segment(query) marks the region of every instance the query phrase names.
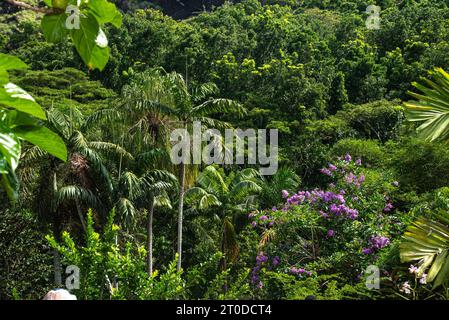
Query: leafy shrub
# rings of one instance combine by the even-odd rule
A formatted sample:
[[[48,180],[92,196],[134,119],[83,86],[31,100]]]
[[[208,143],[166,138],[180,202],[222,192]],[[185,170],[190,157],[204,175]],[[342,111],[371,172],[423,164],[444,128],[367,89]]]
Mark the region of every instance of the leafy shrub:
[[[404,190],[409,191],[414,191],[421,193],[437,189],[449,185],[449,155],[449,151],[444,144],[427,142],[422,140],[412,139],[408,139],[397,145],[393,151],[390,165],[397,174],[398,180]]]
[[[266,290],[270,297],[277,299],[300,300],[312,299],[321,300],[361,299],[367,299],[372,298],[373,293],[368,290],[363,282],[353,285],[345,283],[345,280],[337,275],[323,275],[315,277],[310,277],[303,280],[298,280],[295,276],[270,272],[266,272],[264,276],[264,283],[266,283]]]
[[[375,167],[381,166],[383,163],[386,155],[381,146],[374,140],[350,139],[342,139],[337,142],[333,147],[330,154],[334,157],[343,154],[350,154],[355,157],[361,159],[365,165]]]
[[[383,142],[388,140],[397,138],[404,118],[403,108],[399,104],[399,102],[391,102],[383,100],[378,101],[365,104],[348,106],[337,114],[346,119],[351,127],[358,132],[358,136],[367,139],[376,139]]]
[[[80,270],[80,288],[72,291],[80,299],[175,299],[183,296],[185,283],[181,277],[181,272],[176,272],[176,259],[169,265],[165,273],[159,274],[156,270],[150,278],[145,269],[145,262],[146,250],[142,247],[135,248],[130,242],[125,243],[123,253],[115,242],[119,227],[112,223],[114,215],[112,210],[102,236],[94,230],[92,212],[89,211],[86,223],[86,238],[84,246],[77,246],[68,232],[62,233],[62,243],[58,244],[53,236],[46,236],[53,248],[57,249],[62,254],[62,262],[66,265],[76,265]]]
[[[50,248],[44,239],[43,233],[40,229],[35,217],[28,211],[20,211],[6,210],[0,212],[0,299],[10,299],[19,297],[22,299],[41,299],[50,288],[50,284],[52,279],[52,254]]]

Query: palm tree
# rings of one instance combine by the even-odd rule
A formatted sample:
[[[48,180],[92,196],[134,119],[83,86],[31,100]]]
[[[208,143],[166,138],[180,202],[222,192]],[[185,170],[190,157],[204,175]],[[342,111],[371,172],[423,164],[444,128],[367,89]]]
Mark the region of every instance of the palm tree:
[[[118,193],[114,207],[116,212],[122,220],[127,229],[134,229],[135,215],[141,210],[146,213],[147,225],[146,229],[147,233],[147,270],[150,277],[153,273],[153,227],[154,209],[157,207],[166,207],[171,208],[171,201],[166,191],[172,190],[177,184],[177,180],[175,176],[169,172],[164,170],[151,169],[139,176],[130,171],[124,172],[118,182]]]
[[[107,212],[100,195],[112,192],[113,188],[109,172],[106,168],[104,161],[105,155],[111,156],[118,154],[125,157],[132,157],[128,152],[118,145],[102,141],[90,141],[80,129],[84,123],[84,119],[80,111],[73,106],[68,112],[52,108],[48,110],[47,115],[50,127],[62,137],[67,146],[69,162],[63,163],[35,146],[28,148],[23,154],[23,160],[21,168],[21,176],[24,181],[31,181],[36,177],[36,173],[40,172],[37,183],[37,194],[34,199],[34,205],[41,221],[52,225],[54,236],[58,239],[62,229],[62,224],[71,220],[72,210],[70,204],[74,204],[79,222],[84,229],[83,209],[94,208],[101,213]],[[55,284],[60,285],[61,281],[59,257],[56,251],[54,256],[55,276]]]
[[[171,208],[170,199],[166,191],[172,190],[177,183],[176,177],[167,171],[159,170],[155,170],[147,173],[144,177],[146,188],[145,194],[143,202],[148,204],[147,227],[147,268],[149,276],[152,276],[153,272],[153,220],[155,207],[161,207],[163,206]]]
[[[418,275],[420,276],[428,269],[427,281],[430,282],[434,281],[433,288],[437,287],[448,281],[449,277],[449,218],[446,214],[436,214],[433,218],[421,217],[416,220],[408,229],[404,236],[404,240],[400,246],[400,253],[401,261],[406,262],[414,261],[419,263]],[[417,128],[418,135],[422,138],[431,141],[441,140],[447,142],[449,139],[449,74],[439,67],[434,70],[429,72],[432,80],[428,79],[422,79],[425,84],[412,83],[422,94],[410,92],[408,93],[418,100],[405,103],[407,117],[409,121],[418,122],[422,123]]]
[[[172,97],[173,104],[171,107],[177,120],[178,127],[189,129],[190,131],[194,121],[199,121],[204,125],[210,128],[218,128],[231,127],[226,123],[213,118],[214,115],[228,113],[232,113],[238,116],[244,114],[245,110],[238,102],[232,100],[219,98],[211,98],[211,96],[217,93],[218,89],[214,84],[209,83],[201,85],[189,91],[188,84],[180,74],[172,72],[164,75],[168,85],[167,89]],[[182,240],[183,218],[184,195],[185,191],[186,164],[183,160],[179,165],[179,188],[178,211],[177,254],[178,258],[177,267],[178,272],[181,268],[182,256]]]
[[[210,83],[200,85],[190,90],[182,75],[174,72],[168,73],[160,68],[148,70],[136,76],[129,85],[124,87],[117,107],[101,110],[90,117],[92,122],[102,118],[120,120],[122,124],[130,127],[127,136],[135,147],[138,153],[150,152],[152,147],[167,151],[166,156],[170,147],[169,136],[170,131],[175,128],[185,128],[190,130],[194,121],[201,121],[203,125],[209,128],[216,128],[231,127],[227,123],[214,119],[212,115],[227,113],[243,114],[245,110],[239,103],[228,99],[210,98],[218,92],[217,86]],[[176,171],[179,177],[177,251],[177,270],[181,270],[182,252],[182,240],[184,193],[186,187],[189,183],[185,178],[193,177],[196,170],[195,166],[182,162],[176,170],[168,161],[161,161],[159,168]]]
[[[236,173],[232,172],[226,177],[222,169],[218,170],[213,166],[207,166],[197,178],[197,186],[190,188],[186,193],[186,202],[195,209],[200,210],[206,210],[215,207],[219,208],[220,212],[218,216],[222,222],[222,235],[220,247],[225,256],[222,261],[222,265],[225,270],[227,266],[227,262],[234,262],[238,255],[239,247],[236,238],[236,233],[233,221],[241,214],[245,214],[249,211],[256,208],[256,195],[262,190],[261,186],[263,182],[257,170],[250,168],[244,169]]]
[[[134,160],[130,161],[120,158],[118,172],[116,192],[114,196],[114,208],[128,230],[133,228],[136,214],[143,209],[147,217],[147,269],[150,276],[153,272],[153,220],[155,207],[162,206],[171,207],[170,199],[167,195],[167,191],[177,184],[176,178],[168,171],[159,169],[174,170],[169,160],[169,131],[173,122],[174,113],[172,108],[173,98],[168,92],[162,69],[150,69],[145,72],[137,74],[128,85],[124,86],[120,97],[113,107],[100,110],[94,113],[89,117],[88,122],[94,122],[104,120],[112,131],[111,135],[116,137],[118,141],[131,146],[131,152],[136,155]]]

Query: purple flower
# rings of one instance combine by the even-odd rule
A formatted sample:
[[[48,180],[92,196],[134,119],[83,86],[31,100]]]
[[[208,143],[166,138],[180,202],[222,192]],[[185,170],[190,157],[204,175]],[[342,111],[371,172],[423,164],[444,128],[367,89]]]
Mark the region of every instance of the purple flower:
[[[290,272],[296,275],[298,275],[306,273],[306,270],[302,268],[299,268],[299,269],[295,267],[292,267],[290,270]]]
[[[262,289],[263,287],[263,283],[264,282],[260,281],[259,282],[256,286],[257,289]]]
[[[331,229],[327,231],[327,237],[329,237],[329,238],[334,236],[335,233],[334,230]]]
[[[331,177],[333,176],[330,170],[326,168],[323,168],[319,171],[322,173]]]
[[[251,282],[254,284],[258,282],[259,280],[259,276],[257,274],[253,274],[251,277]]]
[[[352,158],[349,153],[347,155],[346,153],[345,160],[347,162],[349,162],[353,159]]]
[[[310,271],[308,271],[306,272],[308,276],[312,276],[312,272]]]
[[[266,215],[262,215],[259,219],[259,220],[264,221],[268,220],[268,217]]]
[[[274,207],[272,209],[273,213],[275,211],[277,211],[277,209],[278,208]]]
[[[330,212],[334,214],[335,214],[339,213],[339,209],[336,204],[331,204],[329,208]]]
[[[356,179],[357,177],[351,172],[344,177],[345,182],[349,184],[353,183]]]
[[[393,205],[391,203],[387,203],[383,210],[385,212],[389,212],[393,209]]]
[[[266,256],[262,253],[264,252],[260,252],[256,258],[256,262],[259,264],[264,263],[268,261],[268,256]]]
[[[358,181],[359,183],[363,183],[365,181],[365,177],[363,174],[359,177]]]
[[[328,216],[328,213],[321,211],[320,212],[321,216],[324,218],[328,218],[329,214]]]
[[[373,246],[373,248],[378,249],[380,249],[386,246],[390,243],[390,240],[388,238],[381,236],[376,236],[371,239],[371,242]]]
[[[251,224],[251,225],[254,229],[257,225],[257,224],[254,220]]]
[[[361,159],[357,159],[355,162],[355,165],[360,166],[362,162]]]
[[[282,196],[283,198],[287,198],[289,196],[289,192],[286,190],[282,190]]]
[[[269,222],[269,226],[272,227],[274,224],[275,223],[273,219],[272,221]]]
[[[363,250],[362,248],[362,253],[368,255],[372,253],[373,252],[372,248],[364,248]]]
[[[358,212],[356,209],[348,209],[347,211],[347,215],[350,219],[354,220],[357,219],[359,213]]]
[[[328,167],[330,171],[336,171],[337,169],[337,167],[335,165],[331,164],[329,164]]]
[[[253,213],[249,213],[248,215],[248,219],[249,217],[250,219],[254,217],[256,215]]]
[[[280,258],[277,256],[275,256],[272,261],[272,264],[273,266],[277,266],[280,262]]]
[[[343,194],[338,194],[340,195],[336,195],[335,198],[337,200],[342,204],[346,203],[345,202],[345,200]]]

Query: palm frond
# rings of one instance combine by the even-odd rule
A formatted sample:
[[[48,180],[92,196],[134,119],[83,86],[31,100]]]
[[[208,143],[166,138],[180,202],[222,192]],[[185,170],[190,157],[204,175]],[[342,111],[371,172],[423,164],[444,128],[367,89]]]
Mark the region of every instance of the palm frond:
[[[134,207],[133,202],[126,198],[121,197],[114,206],[113,208],[121,221],[128,229],[132,228],[135,221],[135,218],[137,214],[137,209]]]
[[[165,207],[171,209],[172,209],[172,205],[170,199],[167,195],[168,194],[163,194],[155,196],[154,201],[154,206],[157,207]]]
[[[118,108],[108,108],[104,109],[98,110],[94,112],[86,118],[80,128],[82,130],[81,131],[85,132],[102,122],[109,123],[113,123],[113,122],[121,120],[122,117],[120,112]]]
[[[127,171],[122,173],[119,182],[120,190],[125,194],[126,194],[128,199],[134,199],[140,196],[143,192],[141,179],[135,174],[133,172]]]
[[[195,208],[201,210],[207,209],[214,206],[219,206],[222,204],[216,196],[199,187],[194,187],[187,190],[185,194],[185,202]]]
[[[197,179],[197,183],[208,192],[214,194],[221,194],[225,193],[229,191],[227,186],[221,173],[213,166],[207,166],[200,174]]]
[[[53,129],[63,137],[66,139],[68,139],[70,135],[71,130],[71,125],[66,116],[63,112],[58,109],[54,108],[52,108],[47,111],[47,120],[50,124]]]
[[[262,188],[259,183],[256,182],[251,180],[243,180],[234,185],[230,191],[230,197],[233,199],[239,199],[246,198],[247,196],[259,193],[262,189]]]
[[[408,93],[417,100],[404,103],[406,108],[405,112],[408,120],[414,122],[422,122],[417,129],[418,135],[425,139],[430,141],[441,140],[449,140],[449,74],[439,67],[429,73],[433,80],[421,79],[427,85],[422,85],[418,83],[412,83],[413,86],[424,94],[409,92]]]
[[[134,158],[131,153],[130,153],[122,147],[120,145],[109,142],[97,141],[92,141],[94,142],[89,142],[87,143],[88,147],[89,147],[95,150],[100,151],[106,154],[107,155],[115,155],[120,156],[127,160],[131,161],[135,159]]]
[[[98,198],[93,193],[93,192],[88,189],[79,186],[72,185],[66,186],[59,188],[55,195],[54,200],[54,208],[56,209],[63,203],[67,201],[77,201],[83,203],[87,206],[91,207],[97,207],[100,202]]]
[[[433,289],[449,281],[449,258],[448,254],[449,248],[449,227],[439,222],[424,217],[420,217],[408,228],[404,235],[404,240],[400,245],[400,257],[402,262],[418,262],[419,266],[418,275],[421,276],[429,267],[427,278],[428,283],[434,281]]]
[[[197,106],[193,107],[191,111],[191,116],[196,117],[203,117],[208,116],[214,114],[231,113],[235,114],[239,116],[246,114],[246,109],[239,103],[233,100],[220,98],[221,99],[210,99]]]
[[[200,85],[193,88],[192,92],[193,100],[194,102],[201,101],[217,93],[218,93],[219,89],[215,83],[208,82],[210,83],[204,83]]]
[[[268,244],[268,242],[272,241],[275,237],[276,236],[276,232],[275,229],[271,228],[270,229],[266,229],[263,233],[260,241],[259,242],[259,249],[261,249]]]

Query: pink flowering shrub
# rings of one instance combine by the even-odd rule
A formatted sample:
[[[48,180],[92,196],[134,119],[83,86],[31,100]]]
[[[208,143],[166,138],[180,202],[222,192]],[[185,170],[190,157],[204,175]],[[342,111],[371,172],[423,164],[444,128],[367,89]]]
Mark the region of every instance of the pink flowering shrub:
[[[351,281],[359,281],[366,266],[372,263],[383,250],[388,250],[393,237],[398,237],[403,226],[400,220],[396,217],[394,204],[390,202],[385,185],[395,188],[394,182],[386,181],[379,183],[376,176],[376,185],[367,182],[366,176],[371,172],[364,168],[361,159],[353,159],[349,154],[321,169],[321,173],[329,178],[328,186],[322,189],[302,190],[294,194],[282,190],[283,204],[267,210],[251,212],[248,216],[250,228],[260,233],[261,239],[260,246],[267,258],[278,257],[276,271],[300,277],[309,277],[329,273],[341,273]],[[259,287],[263,286],[263,280],[257,275],[256,282]]]

